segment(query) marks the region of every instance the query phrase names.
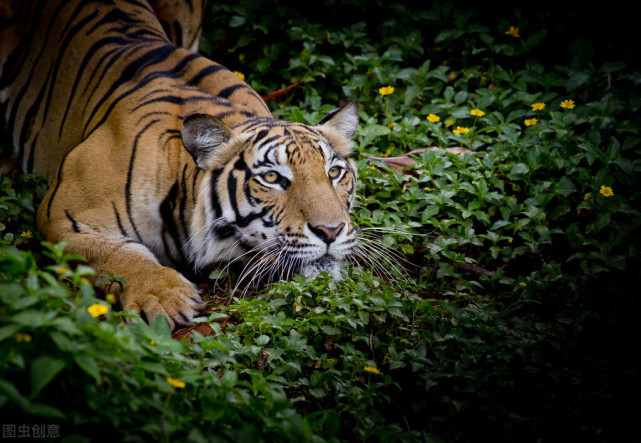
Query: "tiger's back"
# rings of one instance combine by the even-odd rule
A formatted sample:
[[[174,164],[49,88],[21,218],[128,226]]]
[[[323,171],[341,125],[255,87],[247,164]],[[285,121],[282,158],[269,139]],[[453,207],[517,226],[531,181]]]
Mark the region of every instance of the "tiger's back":
[[[23,171],[41,173],[52,185],[38,212],[38,227],[51,242],[70,241],[69,252],[83,254],[96,270],[106,269],[125,278],[129,285],[118,295],[125,310],[150,316],[164,315],[172,325],[189,323],[203,303],[187,278],[217,262],[244,259],[252,272],[286,277],[295,272],[310,276],[325,270],[336,278],[356,239],[349,215],[355,188],[355,168],[348,156],[359,113],[356,101],[332,112],[317,127],[276,120],[258,94],[231,71],[189,50],[171,44],[153,8],[147,2],[71,0],[67,1],[38,1],[12,3],[11,15],[0,27],[0,105],[7,131]],[[175,5],[171,0],[159,0],[156,9],[162,4]],[[176,31],[174,39],[188,34]]]
[[[180,99],[199,100],[198,107],[220,116],[230,125],[240,122],[239,116],[234,114],[270,116],[269,110],[255,92],[225,68],[170,43],[153,10],[146,3],[134,4],[124,1],[109,2],[77,0],[68,2],[45,1],[17,2],[11,25],[2,31],[0,90],[3,114],[22,168],[28,172],[38,172],[51,182],[64,154],[79,144],[113,116],[127,114],[127,119],[138,118],[146,111],[144,103],[157,103],[175,118],[184,116],[171,111],[171,104],[181,104]],[[206,91],[214,96],[193,97],[200,91]],[[181,114],[188,113],[193,109],[187,106]],[[233,105],[218,98],[233,100]]]

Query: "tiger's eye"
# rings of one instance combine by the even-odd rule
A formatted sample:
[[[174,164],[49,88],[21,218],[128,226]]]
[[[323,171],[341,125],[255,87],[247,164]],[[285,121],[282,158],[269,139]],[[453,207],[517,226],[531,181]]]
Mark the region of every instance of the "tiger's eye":
[[[280,176],[277,172],[273,171],[269,171],[263,174],[263,179],[269,183],[274,183],[278,181]]]
[[[328,175],[331,179],[335,179],[340,173],[340,167],[336,166],[332,166],[328,171]]]

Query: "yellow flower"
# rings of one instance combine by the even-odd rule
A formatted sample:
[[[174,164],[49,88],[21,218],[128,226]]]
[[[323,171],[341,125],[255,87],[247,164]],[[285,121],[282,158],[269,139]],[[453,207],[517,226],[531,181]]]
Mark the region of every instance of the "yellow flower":
[[[585,200],[583,201],[589,201],[591,199],[592,195],[593,194],[589,192],[585,194],[583,199]]]
[[[234,74],[238,76],[241,80],[245,80],[245,75],[242,73],[238,71],[233,71]]]
[[[151,346],[156,346],[156,341],[154,340],[150,340],[149,343]]]
[[[511,27],[504,33],[507,35],[509,35],[516,38],[520,37],[518,31],[519,33],[519,29],[513,26],[509,26]]]
[[[380,372],[377,368],[368,366],[364,366],[364,370],[367,372],[375,374],[380,374]]]
[[[520,282],[519,285],[523,287],[526,287],[527,285],[528,284],[524,282]]]
[[[111,293],[110,293],[106,295],[105,298],[106,301],[111,304],[115,304],[117,300],[115,295]]]
[[[569,109],[573,109],[575,106],[575,104],[573,100],[565,100],[559,105],[563,108]]]
[[[440,117],[434,114],[429,114],[427,117],[427,119],[428,121],[433,123],[438,122],[440,121]]]
[[[485,115],[485,112],[479,109],[474,109],[470,111],[470,114],[477,117],[481,117]]]
[[[16,340],[19,342],[30,342],[32,339],[31,335],[26,333],[17,333],[16,336]]]
[[[600,188],[600,194],[604,196],[604,197],[608,197],[613,196],[613,191],[611,187],[603,186],[603,184]]]
[[[513,239],[511,238],[509,238],[508,241],[508,243],[513,243]]]
[[[87,311],[95,318],[105,314],[109,311],[109,309],[106,305],[98,304],[93,304],[87,308]]]
[[[58,267],[57,270],[56,270],[59,275],[63,275],[69,271],[64,267]]]
[[[373,165],[369,168],[373,171],[377,170],[375,169],[377,168]]]
[[[387,87],[382,87],[378,90],[379,94],[384,96],[387,95],[392,94],[394,91],[394,87],[390,86],[385,86]]]
[[[537,118],[534,118],[530,119],[526,119],[524,122],[525,125],[528,126],[532,126],[537,124],[538,123],[538,119]]]
[[[461,134],[469,132],[469,129],[464,127],[459,126],[458,125],[454,131],[453,129],[453,133],[456,134]]]
[[[28,239],[30,239],[32,238],[32,234],[31,231],[24,231],[21,233],[21,237]]]
[[[539,102],[531,105],[533,111],[537,111],[542,110],[546,107],[545,103]]]
[[[186,385],[186,383],[180,380],[170,377],[166,377],[166,381],[171,385],[176,388],[180,388],[181,389],[185,387]]]

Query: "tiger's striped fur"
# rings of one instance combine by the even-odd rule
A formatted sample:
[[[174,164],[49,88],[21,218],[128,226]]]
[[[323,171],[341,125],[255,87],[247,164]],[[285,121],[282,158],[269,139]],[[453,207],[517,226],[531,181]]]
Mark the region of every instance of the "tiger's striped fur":
[[[194,52],[198,52],[200,38],[202,31],[202,22],[205,6],[205,0],[151,0],[150,4],[169,39],[173,44],[187,48]]]
[[[50,242],[70,241],[69,252],[83,254],[97,271],[107,270],[125,278],[127,285],[118,295],[124,310],[152,316],[164,315],[172,325],[190,323],[203,303],[188,278],[216,263],[244,258],[260,273],[281,276],[294,271],[311,277],[323,270],[338,278],[342,264],[357,241],[349,213],[357,181],[353,163],[348,157],[358,118],[358,104],[354,101],[329,114],[319,125],[311,126],[274,119],[265,103],[248,85],[227,69],[191,51],[171,44],[151,6],[143,0],[27,0],[7,3],[0,10],[0,110],[19,163],[25,171],[40,173],[52,184],[38,211],[38,227]],[[173,34],[176,43],[194,44],[200,29]],[[174,2],[159,0],[153,6],[161,8]],[[203,10],[191,8],[197,17]]]

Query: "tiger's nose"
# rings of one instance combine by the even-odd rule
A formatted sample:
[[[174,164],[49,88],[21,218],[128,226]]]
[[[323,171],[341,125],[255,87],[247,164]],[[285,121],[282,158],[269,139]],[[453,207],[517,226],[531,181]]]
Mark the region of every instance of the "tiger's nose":
[[[342,223],[339,225],[334,227],[330,227],[323,225],[312,226],[312,225],[308,223],[308,226],[311,231],[315,235],[328,245],[334,241],[340,232],[344,227],[346,223]]]

